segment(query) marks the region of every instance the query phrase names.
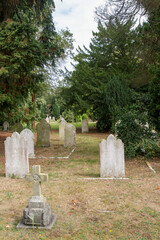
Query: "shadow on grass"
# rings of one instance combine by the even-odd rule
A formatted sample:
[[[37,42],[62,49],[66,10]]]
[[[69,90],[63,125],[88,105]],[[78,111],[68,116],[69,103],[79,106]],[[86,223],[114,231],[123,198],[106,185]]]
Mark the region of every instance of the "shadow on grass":
[[[79,173],[78,174],[74,174],[82,177],[93,178],[100,178],[100,174],[94,173],[81,173],[83,174]]]

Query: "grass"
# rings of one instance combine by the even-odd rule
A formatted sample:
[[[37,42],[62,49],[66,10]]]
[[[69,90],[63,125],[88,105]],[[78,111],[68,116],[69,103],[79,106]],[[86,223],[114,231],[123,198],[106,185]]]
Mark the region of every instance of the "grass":
[[[33,187],[31,182],[27,182],[23,179],[11,178],[5,178],[4,175],[5,164],[4,159],[0,159],[0,174],[1,178],[0,199],[0,240],[30,240],[47,239],[68,240],[145,240],[149,239],[156,240],[160,239],[159,235],[160,229],[160,192],[159,185],[160,169],[157,164],[156,175],[146,165],[143,158],[134,159],[130,160],[126,159],[126,176],[129,180],[85,180],[84,178],[92,177],[99,178],[99,170],[100,166],[99,159],[99,144],[103,138],[106,138],[106,134],[101,133],[87,134],[78,133],[77,136],[77,146],[69,159],[34,159],[30,160],[30,170],[32,165],[37,164],[41,164],[41,171],[49,174],[49,183],[42,183],[42,192],[51,206],[53,212],[58,216],[55,224],[51,230],[42,230],[38,229],[30,230],[21,229],[17,230],[16,226],[22,217],[23,211],[32,195]],[[52,144],[50,148],[36,148],[36,156],[56,156],[67,155],[72,149],[65,149],[58,140],[58,132],[53,131],[51,135]]]
[[[51,124],[51,129],[54,130],[58,130],[59,128],[59,122],[55,121],[57,122],[52,122],[51,120],[50,126]],[[81,122],[76,122],[78,123],[70,123],[73,124],[76,128],[77,130],[81,130],[82,124]],[[96,126],[96,122],[89,122],[88,125],[90,129],[95,129]]]

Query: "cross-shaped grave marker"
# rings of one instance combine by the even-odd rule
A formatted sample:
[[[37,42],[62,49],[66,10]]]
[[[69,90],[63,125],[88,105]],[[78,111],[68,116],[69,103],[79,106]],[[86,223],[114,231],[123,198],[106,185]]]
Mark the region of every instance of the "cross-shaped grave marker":
[[[41,174],[41,170],[40,165],[33,165],[32,168],[32,174],[27,174],[25,175],[25,179],[28,181],[33,181],[33,196],[41,196],[41,183],[43,182],[47,182],[48,180],[48,174],[42,173]]]

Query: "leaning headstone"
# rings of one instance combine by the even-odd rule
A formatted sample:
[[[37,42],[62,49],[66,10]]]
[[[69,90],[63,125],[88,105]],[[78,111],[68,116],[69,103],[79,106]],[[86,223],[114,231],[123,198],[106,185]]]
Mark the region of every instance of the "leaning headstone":
[[[45,121],[47,120],[43,119],[39,122],[41,123],[38,123],[37,128],[37,139],[36,146],[41,147],[49,147],[50,145],[50,124]]]
[[[82,122],[82,133],[89,132],[88,124],[88,120],[87,119],[83,119]]]
[[[109,177],[114,177],[116,178],[125,176],[125,169],[124,150],[124,146],[123,142],[119,139],[118,139],[111,134],[110,134],[106,140],[103,139],[99,146],[100,146],[100,177],[104,178]]]
[[[76,127],[74,125],[70,124],[66,124],[65,128],[65,132],[64,145],[65,147],[69,147],[77,145],[76,144]]]
[[[23,125],[20,123],[16,123],[13,127],[13,131],[16,132],[20,133],[23,129]]]
[[[17,228],[34,228],[36,227],[46,229],[51,229],[56,219],[56,215],[52,214],[50,206],[46,199],[41,193],[41,183],[43,182],[47,182],[48,180],[48,174],[41,173],[40,165],[34,165],[32,168],[32,174],[27,174],[26,176],[26,180],[28,181],[32,181],[33,183],[33,195],[29,201],[27,206],[24,210],[23,212],[23,216],[20,222],[17,226]]]
[[[3,124],[3,131],[7,131],[9,128],[9,124],[6,120]]]
[[[59,139],[62,141],[64,141],[64,137],[65,133],[64,130],[65,132],[65,127],[67,123],[65,120],[62,120],[59,125]]]
[[[34,135],[32,131],[28,129],[25,129],[19,134],[25,138],[27,144],[27,148],[28,156],[31,158],[35,156],[34,153]]]
[[[5,167],[6,177],[14,177],[23,178],[29,171],[29,166],[27,150],[27,146],[26,141],[19,133],[15,132],[14,132],[11,137],[9,137],[5,140],[4,145],[5,143]]]

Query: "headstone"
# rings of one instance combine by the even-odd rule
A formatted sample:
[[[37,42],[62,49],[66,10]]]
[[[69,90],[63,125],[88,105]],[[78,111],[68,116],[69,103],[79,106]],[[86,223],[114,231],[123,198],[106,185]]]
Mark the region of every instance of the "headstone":
[[[20,133],[23,129],[23,125],[20,123],[16,123],[13,127],[13,131],[16,132]]]
[[[9,128],[9,124],[6,120],[3,124],[3,131],[7,131]]]
[[[37,124],[37,139],[36,146],[41,147],[49,147],[50,145],[50,124],[45,121],[47,120],[43,119],[40,121],[41,122]]]
[[[6,177],[14,177],[23,178],[29,171],[29,166],[27,150],[27,146],[26,141],[19,133],[15,132],[14,132],[11,137],[8,137],[4,143],[5,145],[5,167]]]
[[[47,115],[46,119],[45,119],[47,123],[50,123],[48,115]]]
[[[114,177],[116,178],[125,176],[125,169],[124,150],[124,146],[123,142],[119,139],[118,139],[111,134],[110,134],[106,140],[103,139],[101,143],[100,144],[100,177],[104,178],[109,177]]]
[[[27,143],[27,149],[28,157],[32,158],[32,157],[36,156],[34,154],[34,135],[31,130],[27,129],[25,129],[19,134],[24,137]]]
[[[65,127],[67,123],[65,120],[62,120],[59,125],[59,139],[62,141],[64,141],[64,137],[65,133],[64,130],[65,132]]]
[[[17,228],[34,228],[36,225],[38,228],[51,229],[56,219],[56,216],[52,214],[50,206],[47,201],[45,197],[41,194],[41,183],[43,182],[47,182],[48,180],[48,174],[41,173],[40,165],[34,165],[32,168],[32,174],[27,174],[26,176],[26,180],[28,181],[32,181],[33,183],[33,195],[29,201],[27,206],[24,210],[23,213],[23,217],[20,222],[17,226]]]
[[[51,116],[49,116],[49,124],[51,120]]]
[[[69,147],[77,145],[76,144],[76,127],[74,125],[70,124],[66,124],[65,128],[65,132],[64,145],[65,147]]]
[[[88,120],[87,119],[83,119],[82,122],[82,133],[89,132],[88,124]]]
[[[52,119],[55,123],[55,117],[54,117]]]

